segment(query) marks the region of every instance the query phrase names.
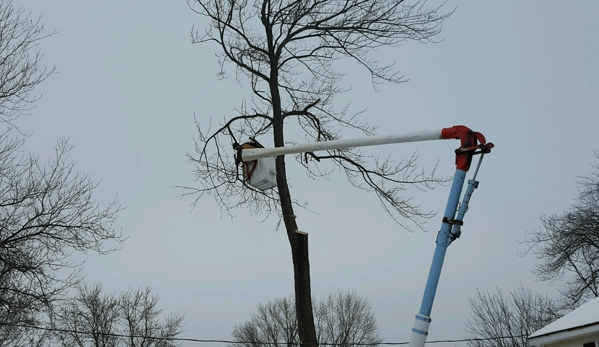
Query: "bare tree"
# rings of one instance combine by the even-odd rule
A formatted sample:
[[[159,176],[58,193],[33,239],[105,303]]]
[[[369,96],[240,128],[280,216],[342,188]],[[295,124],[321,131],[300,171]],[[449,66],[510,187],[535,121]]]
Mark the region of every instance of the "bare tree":
[[[426,1],[318,0],[188,0],[189,7],[210,21],[205,33],[192,32],[192,42],[197,43],[215,42],[219,49],[220,76],[225,76],[227,64],[232,64],[240,84],[244,76],[252,92],[249,101],[244,101],[237,110],[238,114],[227,119],[215,129],[198,124],[199,138],[196,148],[197,156],[189,156],[201,186],[190,190],[198,199],[204,194],[212,194],[225,212],[232,216],[234,208],[247,208],[254,213],[277,214],[283,220],[291,247],[294,270],[296,310],[299,322],[299,334],[302,342],[315,346],[317,342],[312,310],[307,235],[299,232],[293,207],[302,206],[292,199],[287,181],[285,157],[280,155],[276,160],[277,190],[261,191],[247,184],[245,177],[240,177],[237,164],[228,154],[231,145],[256,136],[271,136],[275,148],[297,141],[326,141],[340,138],[342,130],[347,129],[372,135],[377,128],[359,121],[360,112],[350,113],[348,107],[334,108],[334,97],[345,90],[340,85],[343,75],[335,63],[343,59],[356,63],[370,73],[373,83],[406,81],[393,68],[393,63],[381,64],[369,54],[382,47],[398,45],[407,40],[429,42],[440,32],[442,22],[450,13],[440,13],[440,7],[427,8]],[[427,189],[439,179],[417,168],[415,155],[398,163],[368,156],[355,149],[330,151],[321,157],[309,152],[296,157],[311,178],[327,176],[332,170],[323,161],[330,161],[339,167],[353,186],[376,193],[384,209],[402,226],[417,226],[431,214],[422,210],[403,195],[408,187]]]
[[[6,292],[32,298],[41,303],[48,303],[65,289],[76,283],[81,264],[73,261],[69,256],[74,252],[82,252],[95,251],[103,254],[112,252],[115,248],[106,248],[105,241],[122,242],[122,237],[113,227],[119,208],[114,202],[101,209],[93,199],[92,192],[98,186],[88,176],[75,171],[74,164],[67,159],[71,147],[66,140],[60,141],[55,148],[55,157],[46,164],[40,163],[39,157],[22,153],[23,141],[11,137],[6,133],[0,136],[0,249],[2,285],[0,289]],[[62,277],[55,272],[69,268],[74,269],[70,276]]]
[[[119,300],[113,295],[104,295],[102,292],[102,285],[98,283],[90,286],[84,283],[78,286],[77,295],[60,308],[57,319],[59,331],[58,338],[62,346],[69,347],[73,346],[80,347],[114,347],[119,346],[118,330],[120,321]]]
[[[0,318],[10,317],[9,323],[39,323],[39,314],[64,294],[66,289],[78,283],[83,263],[75,261],[71,256],[74,252],[81,253],[92,251],[102,254],[111,253],[116,248],[107,244],[108,241],[123,242],[121,234],[112,227],[120,209],[115,201],[102,208],[93,199],[92,193],[97,186],[88,176],[76,171],[73,163],[67,159],[71,146],[64,140],[60,141],[55,148],[55,157],[45,164],[38,157],[24,153],[22,148],[24,140],[16,138],[6,132],[0,135]]]
[[[495,294],[478,292],[476,299],[470,299],[471,317],[466,324],[466,331],[470,334],[469,338],[474,340],[468,342],[468,346],[475,347],[528,347],[527,337],[531,334],[561,317],[565,313],[559,302],[542,295],[534,294],[529,290],[521,288],[510,292],[509,296],[504,296],[498,288]]]
[[[249,347],[286,346],[290,347],[299,345],[299,337],[297,319],[294,307],[294,302],[293,297],[289,298],[276,298],[264,304],[259,304],[256,311],[251,314],[250,320],[240,325],[236,325],[232,332],[233,341],[238,341],[229,347]]]
[[[560,292],[567,306],[575,307],[591,298],[599,296],[599,152],[596,152],[597,161],[591,165],[596,170],[578,179],[578,193],[573,204],[560,214],[546,215],[541,216],[542,228],[529,232],[526,242],[530,248],[526,251],[535,255],[538,261],[533,270],[538,279],[553,283],[564,280],[560,285]]]
[[[0,4],[0,121],[10,124],[19,116],[31,110],[38,98],[32,94],[33,89],[55,71],[53,67],[47,67],[41,64],[42,55],[36,48],[40,40],[50,35],[45,33],[39,18],[35,20],[22,9],[14,9],[12,0],[3,0]]]
[[[159,298],[157,294],[152,294],[152,290],[148,286],[144,289],[138,289],[136,292],[130,289],[126,292],[122,293],[120,297],[120,306],[121,312],[124,322],[124,334],[128,336],[125,342],[125,346],[130,347],[172,347],[180,345],[171,340],[182,332],[182,324],[184,316],[178,313],[171,314],[165,318],[164,322],[159,321],[162,310],[157,307]]]
[[[79,286],[77,295],[61,308],[56,321],[58,333],[57,338],[63,346],[92,347],[174,347],[181,344],[172,340],[182,332],[183,315],[177,313],[169,315],[162,321],[161,316],[162,310],[158,308],[159,297],[149,288],[125,291],[118,296],[102,293],[102,287],[99,283],[92,286],[84,284]]]
[[[98,185],[87,175],[77,172],[67,156],[72,147],[66,140],[60,140],[55,147],[55,156],[44,163],[38,156],[28,154],[24,148],[26,136],[13,129],[18,128],[16,121],[20,115],[28,114],[39,97],[32,94],[35,87],[53,73],[54,69],[41,65],[42,54],[37,51],[38,42],[47,36],[39,19],[35,20],[22,9],[15,9],[11,0],[0,1],[0,346],[38,345],[46,342],[47,333],[30,327],[48,322],[42,312],[51,310],[55,301],[80,280],[81,262],[73,261],[72,254],[93,251],[103,254],[112,252],[116,245],[107,243],[114,240],[117,244],[123,241],[121,234],[114,229],[113,224],[120,209],[115,200],[102,208],[91,195]]]
[[[316,321],[318,341],[322,343],[333,344],[336,346],[347,347],[368,345],[373,346],[378,345],[381,341],[378,335],[378,330],[374,313],[370,302],[363,297],[358,295],[354,292],[339,292],[334,294],[330,294],[324,298],[317,304],[316,315]]]
[[[369,301],[353,292],[339,292],[328,296],[315,303],[316,331],[319,342],[325,344],[333,344],[343,347],[370,345],[375,346],[381,342],[378,334],[376,321],[373,310]],[[238,341],[229,347],[296,346],[300,345],[297,316],[296,316],[292,297],[289,298],[277,298],[265,304],[259,304],[256,312],[252,313],[249,321],[240,325],[236,325],[232,333],[233,340]]]

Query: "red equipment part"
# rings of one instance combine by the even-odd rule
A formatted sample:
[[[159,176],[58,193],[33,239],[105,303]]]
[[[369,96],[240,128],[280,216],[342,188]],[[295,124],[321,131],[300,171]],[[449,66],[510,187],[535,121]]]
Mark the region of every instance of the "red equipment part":
[[[443,139],[459,139],[461,142],[460,148],[455,150],[456,156],[456,167],[461,170],[468,171],[470,167],[473,155],[484,153],[489,153],[494,146],[491,142],[487,143],[485,138],[481,133],[473,131],[467,127],[462,125],[459,125],[442,129],[441,135]]]

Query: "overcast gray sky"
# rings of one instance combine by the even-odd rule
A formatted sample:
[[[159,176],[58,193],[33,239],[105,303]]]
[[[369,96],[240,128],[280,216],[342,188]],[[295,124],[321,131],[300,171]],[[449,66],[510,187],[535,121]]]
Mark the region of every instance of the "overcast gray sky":
[[[120,251],[108,256],[90,256],[86,270],[88,282],[101,281],[108,292],[149,285],[160,295],[164,310],[185,313],[186,337],[204,339],[228,339],[234,324],[244,322],[257,304],[293,291],[292,263],[285,230],[276,230],[277,219],[265,220],[240,210],[236,219],[220,218],[219,208],[211,197],[202,198],[194,210],[175,185],[195,185],[185,154],[194,151],[195,117],[203,124],[236,114],[232,109],[250,94],[232,80],[217,81],[216,46],[190,44],[191,26],[203,28],[206,22],[190,10],[184,1],[133,1],[15,0],[15,4],[42,16],[48,31],[58,31],[39,45],[47,63],[57,65],[57,72],[36,90],[43,95],[32,115],[20,120],[23,129],[34,133],[28,142],[30,150],[48,156],[57,138],[67,135],[76,146],[71,156],[78,168],[101,182],[96,197],[105,204],[117,194],[125,209],[116,225],[129,237]],[[343,82],[353,90],[338,101],[351,100],[357,109],[367,108],[364,119],[380,127],[380,134],[430,130],[462,124],[482,133],[497,146],[486,158],[478,177],[481,183],[472,200],[461,238],[449,247],[433,311],[429,340],[462,338],[469,313],[468,299],[476,296],[476,290],[511,290],[521,285],[542,292],[554,293],[556,289],[535,281],[530,271],[534,259],[517,255],[527,231],[538,227],[540,213],[560,213],[576,193],[576,176],[589,172],[594,150],[599,149],[599,1],[447,1],[446,9],[458,8],[446,22],[438,44],[408,44],[376,53],[384,60],[397,61],[397,68],[411,80],[401,85],[383,85],[375,92],[365,71],[356,71]],[[427,233],[402,230],[382,210],[375,195],[352,189],[339,174],[331,181],[314,182],[304,175],[296,163],[289,167],[293,198],[306,202],[313,212],[297,211],[300,229],[309,232],[313,295],[319,297],[337,290],[351,290],[370,298],[376,311],[381,338],[386,342],[408,342],[413,320],[418,310],[435,244],[441,216],[426,224]],[[457,140],[381,147],[368,152],[403,157],[417,150],[427,168],[439,161],[439,173],[451,176]],[[450,187],[440,187],[429,193],[415,195],[423,208],[443,212]]]

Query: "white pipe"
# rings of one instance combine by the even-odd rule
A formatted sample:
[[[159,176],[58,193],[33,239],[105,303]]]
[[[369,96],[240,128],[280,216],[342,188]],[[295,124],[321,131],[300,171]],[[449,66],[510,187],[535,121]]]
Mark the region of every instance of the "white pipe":
[[[390,144],[396,143],[415,142],[435,140],[443,139],[441,135],[441,130],[435,130],[433,131],[421,131],[398,135],[393,135],[375,136],[353,139],[345,139],[296,145],[284,147],[268,148],[246,149],[242,150],[242,161],[248,161],[260,159],[267,157],[275,157],[281,155],[321,151],[325,150],[342,149],[371,146]]]
[[[427,336],[431,321],[430,317],[419,314],[416,317],[410,340],[409,346],[425,346]]]

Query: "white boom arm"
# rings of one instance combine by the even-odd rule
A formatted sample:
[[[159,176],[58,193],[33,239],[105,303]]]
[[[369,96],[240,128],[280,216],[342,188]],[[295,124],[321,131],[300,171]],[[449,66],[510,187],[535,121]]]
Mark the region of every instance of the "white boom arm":
[[[245,149],[242,152],[242,160],[245,162],[270,157],[275,157],[281,155],[302,153],[336,149],[343,149],[359,147],[372,146],[399,143],[427,141],[443,139],[442,135],[442,130],[436,130],[432,131],[422,131],[396,135],[375,136],[353,139],[345,139],[296,145],[284,147],[267,148]]]

